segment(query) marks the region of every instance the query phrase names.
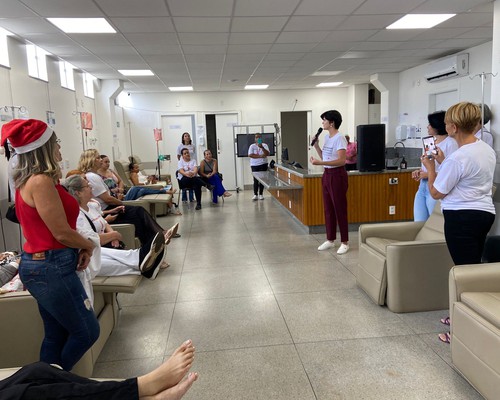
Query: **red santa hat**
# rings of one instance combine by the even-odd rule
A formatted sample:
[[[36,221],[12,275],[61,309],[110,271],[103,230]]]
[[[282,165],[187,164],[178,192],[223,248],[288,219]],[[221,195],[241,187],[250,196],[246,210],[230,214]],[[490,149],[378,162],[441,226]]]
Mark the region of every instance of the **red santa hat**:
[[[44,145],[49,140],[53,133],[53,130],[43,121],[32,119],[23,120],[19,119],[15,119],[2,126],[1,137],[1,145],[3,146],[7,139],[15,150],[17,154],[27,153]]]

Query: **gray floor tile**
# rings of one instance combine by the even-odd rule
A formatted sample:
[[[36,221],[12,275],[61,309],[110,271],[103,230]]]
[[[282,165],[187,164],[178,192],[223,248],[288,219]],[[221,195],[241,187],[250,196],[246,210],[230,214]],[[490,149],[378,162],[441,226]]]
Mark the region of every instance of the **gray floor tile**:
[[[276,294],[277,299],[295,343],[315,341],[342,339],[351,339],[400,335],[406,335],[412,333],[411,329],[399,319],[397,315],[380,306],[376,305],[357,289],[335,290],[337,291],[287,294]]]
[[[274,293],[284,293],[303,292],[332,290],[354,288],[355,286],[355,280],[352,274],[343,267],[340,263],[330,260],[314,261],[315,262],[301,261],[297,261],[281,264],[264,264],[264,269],[268,278]]]
[[[184,271],[180,284],[177,302],[185,301],[235,297],[240,297],[268,295],[273,293],[261,265],[248,265],[250,266],[227,268],[197,269]]]
[[[362,399],[379,400],[394,399],[437,400],[435,399],[464,400],[482,399],[475,390],[457,373],[450,368],[426,346],[424,342],[415,336],[354,340],[346,340],[320,343],[298,344],[297,349],[318,399]]]
[[[161,357],[164,355],[167,342],[167,336],[173,311],[173,304],[155,304],[157,305],[123,307],[121,311],[118,326],[112,333],[98,359],[98,362],[103,362],[142,358]]]
[[[246,245],[234,246],[223,246],[223,250],[219,247],[203,248],[202,251],[198,251],[194,250],[187,253],[184,263],[184,270],[225,267],[231,267],[260,264],[260,259],[255,248],[251,243]]]
[[[403,313],[397,314],[414,332],[418,334],[427,333],[439,333],[449,329],[449,327],[445,326],[440,321],[441,318],[445,318],[449,314],[449,310],[441,310],[439,311],[423,312],[407,313]]]
[[[171,351],[177,344],[188,338],[192,339],[199,351],[205,351],[284,344],[291,344],[291,338],[275,300],[272,295],[262,295],[264,296],[239,298],[207,300],[177,303],[175,310],[169,335],[167,351]]]
[[[155,357],[153,358],[145,358],[121,361],[97,362],[94,368],[93,375],[94,378],[128,378],[135,377],[146,374],[155,368],[163,362],[163,357]]]
[[[200,377],[183,399],[209,400],[218,399],[258,400],[314,400],[315,397],[294,346],[287,346],[272,346],[243,349],[208,352],[203,352],[196,354],[192,370],[198,372]]]
[[[282,242],[260,243],[256,243],[255,247],[259,256],[263,263],[281,263],[301,260],[305,261],[312,260],[322,261],[329,260],[333,260],[332,255],[328,252],[319,252],[317,249],[317,244],[313,241],[301,241],[297,242]]]

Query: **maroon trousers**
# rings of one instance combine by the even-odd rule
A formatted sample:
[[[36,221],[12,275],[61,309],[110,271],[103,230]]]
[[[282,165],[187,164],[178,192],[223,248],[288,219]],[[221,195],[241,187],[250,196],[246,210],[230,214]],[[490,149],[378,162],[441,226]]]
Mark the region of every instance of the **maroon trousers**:
[[[338,224],[340,232],[341,242],[348,242],[348,227],[347,204],[347,199],[348,179],[346,170],[343,166],[336,168],[325,168],[322,179],[323,202],[324,206],[326,230],[327,236],[327,240],[332,241],[336,240],[336,229]]]

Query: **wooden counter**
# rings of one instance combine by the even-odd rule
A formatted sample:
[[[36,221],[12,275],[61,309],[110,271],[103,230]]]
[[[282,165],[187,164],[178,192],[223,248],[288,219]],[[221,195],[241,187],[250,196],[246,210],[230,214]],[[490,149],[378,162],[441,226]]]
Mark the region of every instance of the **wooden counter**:
[[[413,209],[414,197],[419,184],[411,178],[411,170],[390,170],[379,172],[366,172],[352,171],[348,172],[348,182],[349,186],[347,194],[348,208],[348,223],[360,223],[390,221],[413,220]],[[324,225],[324,214],[321,183],[322,173],[310,173],[306,170],[293,168],[276,164],[274,173],[275,177],[298,188],[284,190],[269,188],[270,193],[278,201],[303,224],[310,228]],[[392,216],[389,212],[389,206],[395,206],[395,212]],[[397,182],[392,185],[388,182]]]

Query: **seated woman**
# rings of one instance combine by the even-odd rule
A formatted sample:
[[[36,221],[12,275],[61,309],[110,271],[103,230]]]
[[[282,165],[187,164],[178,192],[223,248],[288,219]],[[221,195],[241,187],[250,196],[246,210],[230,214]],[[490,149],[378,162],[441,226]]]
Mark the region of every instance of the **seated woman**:
[[[4,252],[0,254],[0,287],[11,281],[18,272],[19,265],[20,261],[20,256],[12,252]]]
[[[101,176],[104,182],[110,190],[112,196],[117,198],[122,201],[124,197],[124,184],[122,180],[110,167],[110,161],[108,155],[100,155],[101,162],[100,166],[97,170],[97,174]]]
[[[199,174],[202,178],[204,180],[214,186],[212,193],[213,199],[213,203],[217,205],[218,197],[222,196],[225,197],[230,197],[232,194],[225,190],[220,176],[218,172],[218,165],[217,160],[212,157],[212,152],[208,149],[204,151],[204,160],[201,161],[199,170]]]
[[[195,208],[197,210],[201,210],[201,187],[204,186],[211,190],[213,189],[213,186],[209,183],[204,182],[201,178],[198,177],[198,167],[195,161],[191,159],[189,149],[183,148],[181,151],[181,157],[178,163],[177,179],[179,180],[179,185],[181,189],[190,188],[194,189],[197,204]]]
[[[115,276],[131,274],[136,275],[141,274],[150,279],[155,279],[162,263],[165,252],[165,242],[162,234],[158,233],[147,242],[142,245],[140,249],[126,250],[119,249],[121,236],[119,232],[114,231],[102,216],[101,208],[98,202],[92,199],[91,187],[86,179],[79,175],[74,175],[66,180],[64,185],[68,191],[78,202],[81,207],[77,221],[77,230],[83,236],[92,239],[97,237],[97,245],[92,258],[91,264],[95,264],[95,275],[110,276]],[[171,229],[173,230],[177,228],[178,224]]]
[[[142,243],[146,243],[159,232],[163,233],[165,237],[165,241],[169,240],[167,233],[153,218],[143,207],[139,206],[124,205],[121,201],[112,196],[109,189],[104,183],[101,177],[97,174],[97,170],[100,166],[101,161],[97,149],[87,149],[81,154],[78,167],[80,171],[84,172],[87,179],[91,185],[93,197],[100,203],[102,209],[105,213],[108,208],[115,208],[117,212],[113,223],[129,223],[134,225],[136,229],[136,233]]]

